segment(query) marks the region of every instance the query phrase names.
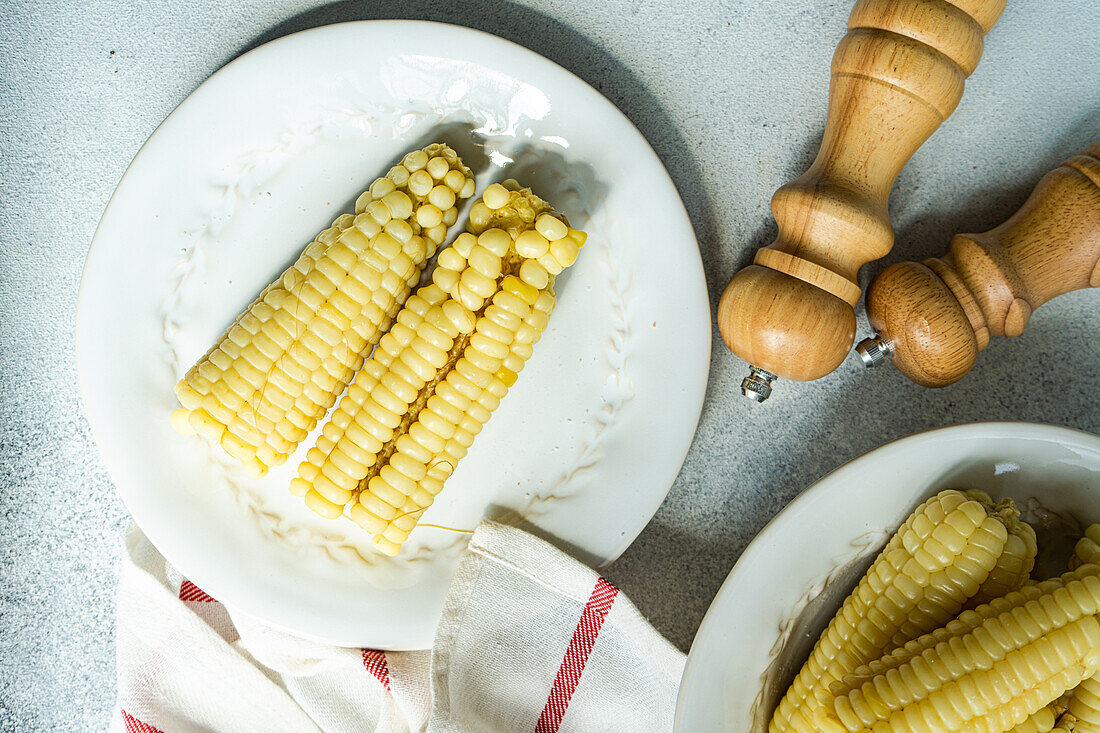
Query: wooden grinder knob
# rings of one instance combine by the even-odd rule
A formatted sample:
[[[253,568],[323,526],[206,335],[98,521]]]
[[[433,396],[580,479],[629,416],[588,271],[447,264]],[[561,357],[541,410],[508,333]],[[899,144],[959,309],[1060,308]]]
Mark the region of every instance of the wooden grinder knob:
[[[857,347],[868,366],[888,358],[912,381],[928,387],[943,387],[955,382],[971,370],[977,354],[987,346],[990,336],[1019,336],[1033,311],[1048,300],[1071,291],[1100,286],[1100,141],[1044,176],[1021,208],[1003,224],[984,234],[958,234],[951,240],[947,255],[922,262],[903,262],[888,267],[874,279],[867,291],[867,316],[877,335]]]
[[[753,366],[753,376],[742,386],[746,395],[762,401],[770,391],[768,384],[776,375],[796,380],[813,380],[833,371],[849,353],[855,336],[854,306],[862,294],[856,278],[860,266],[884,256],[892,249],[893,233],[887,210],[888,193],[903,165],[959,104],[965,80],[977,66],[983,49],[984,37],[1002,14],[1006,0],[858,0],[849,18],[848,30],[833,56],[827,122],[819,153],[808,171],[776,192],[770,204],[779,229],[777,240],[757,252],[753,264],[737,273],[724,291],[718,310],[718,326],[729,349]],[[756,378],[757,389],[746,388]]]

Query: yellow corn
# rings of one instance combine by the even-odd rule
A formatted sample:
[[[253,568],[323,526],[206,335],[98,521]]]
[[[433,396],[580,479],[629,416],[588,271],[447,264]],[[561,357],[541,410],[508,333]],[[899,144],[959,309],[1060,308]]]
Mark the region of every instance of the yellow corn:
[[[1019,608],[1030,602],[1050,593],[1070,582],[1088,577],[1096,573],[1096,566],[1082,566],[1059,577],[1027,585],[1002,597],[996,598],[974,609],[964,611],[944,626],[936,629],[864,665],[829,687],[831,697],[839,697],[869,681],[898,668],[935,646],[963,636],[973,631],[985,621],[996,616]]]
[[[1085,529],[1085,535],[1076,543],[1073,555],[1070,560],[1071,568],[1087,563],[1094,564],[1100,564],[1100,524],[1094,524]]]
[[[1012,499],[1006,498],[995,504],[986,492],[975,490],[965,491],[967,496],[982,503],[990,515],[996,517],[1005,525],[1008,535],[1004,548],[994,568],[975,596],[968,601],[967,606],[972,608],[1004,595],[1021,587],[1029,578],[1034,565],[1038,549],[1035,532],[1029,524],[1021,519],[1020,513]]]
[[[554,304],[553,277],[574,262],[585,238],[538,197],[512,181],[489,186],[471,209],[469,228],[439,255],[432,283],[411,297],[356,378],[290,486],[293,493],[304,496],[307,505],[325,517],[338,517],[350,503],[349,516],[373,535],[372,543],[383,553],[395,555],[423,512],[428,508],[522,368],[545,327]]]
[[[410,153],[384,177],[378,179],[356,200],[356,215],[344,214],[307,246],[299,258],[242,313],[214,347],[178,383],[175,390],[182,408],[172,414],[172,423],[180,432],[201,434],[217,442],[255,477],[284,462],[341,394],[419,280],[425,264],[445,238],[446,230],[457,218],[456,199],[472,196],[475,187],[471,172],[447,145],[434,144]]]
[[[772,733],[817,731],[814,712],[828,702],[828,686],[888,651],[944,624],[958,613],[966,599],[974,595],[990,573],[1002,551],[1007,535],[1003,522],[989,516],[982,503],[970,499],[959,491],[947,490],[926,501],[906,521],[884,549],[818,641],[810,657],[774,713],[769,729]]]
[[[1095,615],[1100,608],[1100,569],[1086,565],[1087,572],[1062,576],[1044,594],[985,619],[970,632],[931,645],[894,670],[876,676],[817,710],[819,729],[828,733],[853,733],[857,731],[891,731],[913,733],[951,733],[964,730],[970,733],[1001,733],[1020,724],[1095,672],[1100,661],[1100,624]]]

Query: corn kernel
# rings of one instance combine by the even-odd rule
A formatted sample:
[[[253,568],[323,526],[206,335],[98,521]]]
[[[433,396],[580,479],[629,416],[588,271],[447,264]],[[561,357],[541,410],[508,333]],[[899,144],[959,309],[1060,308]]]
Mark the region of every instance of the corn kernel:
[[[449,247],[440,252],[440,258],[449,252],[456,254],[464,265],[466,259],[470,254],[473,248],[477,243],[477,238],[473,235],[467,232],[462,232]]]
[[[398,165],[391,168],[386,176],[398,186],[406,186],[410,173],[410,171],[402,165]],[[455,173],[459,173],[457,170]]]
[[[502,264],[501,257],[494,254],[484,247],[479,244],[471,252],[469,259],[469,263],[472,268],[485,277],[495,280],[501,273]],[[493,289],[495,292],[495,281]]]
[[[340,516],[343,511],[343,507],[328,501],[320,493],[315,490],[309,490],[305,495],[305,503],[308,508],[325,518],[334,519]]]
[[[535,222],[535,227],[538,233],[551,242],[563,239],[569,234],[569,228],[559,219],[550,214],[541,214]]]
[[[170,416],[172,427],[178,432],[183,435],[193,435],[197,432],[188,420],[190,412],[187,408],[182,408],[173,411]]]
[[[457,195],[461,192],[467,181],[460,171],[456,170],[451,170],[446,173],[443,180],[445,184],[449,188]]]
[[[492,228],[481,233],[477,238],[478,244],[497,257],[504,257],[508,250],[512,245],[512,240],[504,230],[497,228]]]
[[[402,160],[402,164],[411,174],[419,171],[425,167],[429,159],[428,154],[422,150],[409,152]]]
[[[510,275],[504,278],[502,282],[502,288],[505,293],[509,293],[516,296],[523,302],[529,305],[533,304],[538,298],[538,289],[525,282],[520,279]],[[505,301],[500,302],[503,305]]]
[[[361,504],[354,504],[349,512],[349,517],[358,524],[365,529],[368,533],[375,534],[382,531],[388,522],[375,515],[368,510]]]
[[[569,239],[560,239],[552,244],[550,248],[550,253],[557,262],[563,268],[567,268],[573,264],[579,255],[579,249],[575,243]]]
[[[503,342],[489,336],[481,330],[470,337],[470,346],[474,349],[494,359],[503,359],[509,352],[508,345],[511,341],[512,334],[509,333],[505,334],[505,341]]]
[[[373,199],[382,199],[391,192],[395,191],[396,186],[395,182],[385,177],[374,180],[368,189]]]
[[[360,505],[376,517],[387,522],[392,521],[398,514],[398,510],[388,504],[375,495],[365,491],[360,497]]]
[[[427,171],[421,170],[417,170],[410,175],[408,185],[408,189],[414,194],[419,197],[426,197],[434,186],[434,182],[431,176]]]
[[[432,228],[442,223],[442,211],[431,203],[422,206],[418,209],[416,218],[421,227],[426,228]]]
[[[525,260],[521,266],[520,271],[520,278],[527,284],[537,289],[545,288],[549,282],[549,276],[547,271],[537,260]]]
[[[563,270],[562,266],[554,256],[549,252],[537,258],[537,262],[545,268],[549,274],[553,276],[559,274]]]
[[[483,201],[488,208],[494,210],[503,208],[509,201],[511,197],[508,191],[500,183],[494,183],[487,187],[483,195]]]
[[[544,254],[549,251],[549,243],[545,237],[537,231],[528,230],[521,233],[517,238],[515,244],[516,252],[523,257],[528,258],[536,258]]]
[[[476,312],[483,306],[484,299],[464,285],[460,283],[454,288],[454,295],[459,303],[470,312]]]
[[[446,234],[446,227],[442,221],[424,232],[424,237],[438,246],[444,241]]]
[[[488,206],[482,201],[478,201],[471,207],[470,214],[470,226],[477,228],[484,228],[488,222],[491,216],[491,212]]]
[[[460,273],[466,267],[466,259],[461,255],[451,246],[441,251],[437,259],[438,266],[456,273]]]
[[[367,205],[373,201],[373,198],[368,190],[361,193],[357,198],[355,202],[354,207],[356,214],[362,213]],[[330,241],[334,235],[332,227],[318,235],[317,241],[326,242]]]
[[[447,362],[447,352],[422,339],[418,335],[412,342],[409,348],[417,354],[422,359],[432,365],[434,369],[440,369],[443,364]]]
[[[457,333],[468,333],[472,331],[475,325],[475,318],[471,310],[452,300],[442,303],[441,310],[446,317],[447,321],[451,323]]]
[[[413,202],[405,192],[400,190],[395,190],[385,195],[382,201],[394,218],[403,221],[412,216],[413,212]]]
[[[517,373],[509,368],[503,366],[494,376],[495,378],[500,380],[506,387],[510,387],[514,385],[517,378]]]
[[[376,200],[366,206],[364,213],[380,226],[384,226],[393,216],[385,202]]]
[[[450,165],[446,159],[440,156],[431,158],[426,165],[426,170],[434,179],[442,181],[447,173],[450,169]]]
[[[496,289],[496,283],[494,279],[487,277],[476,269],[472,267],[463,270],[460,280],[461,284],[476,294],[479,298],[484,299],[492,295]],[[477,310],[472,307],[471,310]]]
[[[429,193],[428,198],[429,202],[436,207],[442,212],[452,208],[456,199],[455,192],[445,185],[440,184],[435,186]]]
[[[514,337],[514,330],[503,327],[488,317],[483,317],[478,319],[475,329],[477,335],[482,335],[501,344],[510,344]]]
[[[219,441],[226,428],[215,420],[201,407],[192,411],[189,416],[189,423],[192,430],[196,433],[215,442]]]

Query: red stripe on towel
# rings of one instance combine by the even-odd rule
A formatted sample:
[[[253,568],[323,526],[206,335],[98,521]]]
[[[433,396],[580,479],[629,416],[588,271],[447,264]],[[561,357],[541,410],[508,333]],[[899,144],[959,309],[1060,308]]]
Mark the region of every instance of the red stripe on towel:
[[[127,733],[163,733],[162,731],[128,714],[125,710],[121,710],[121,716]]]
[[[384,651],[368,649],[362,649],[362,658],[364,667],[380,682],[387,691],[391,691],[391,684],[388,667]]]
[[[598,578],[569,644],[541,715],[535,729],[535,733],[557,733],[562,720],[605,619],[618,593],[618,589],[602,578]]]
[[[217,600],[203,591],[191,581],[184,579],[180,587],[179,596],[180,600],[191,602],[217,603]]]

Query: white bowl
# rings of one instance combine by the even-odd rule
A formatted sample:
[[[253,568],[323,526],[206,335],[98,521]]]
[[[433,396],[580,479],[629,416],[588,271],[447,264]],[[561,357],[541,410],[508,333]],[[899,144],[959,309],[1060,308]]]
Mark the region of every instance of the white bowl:
[[[886,444],[842,466],[809,487],[772,520],[743,552],[706,614],[689,654],[678,699],[676,730],[694,733],[713,731],[764,731],[771,711],[819,635],[890,534],[921,501],[944,488],[961,487],[983,489],[995,497],[1007,496],[1049,518],[1070,517],[1084,524],[1100,521],[1100,437],[1066,428],[1026,423],[975,423],[927,431]]]

